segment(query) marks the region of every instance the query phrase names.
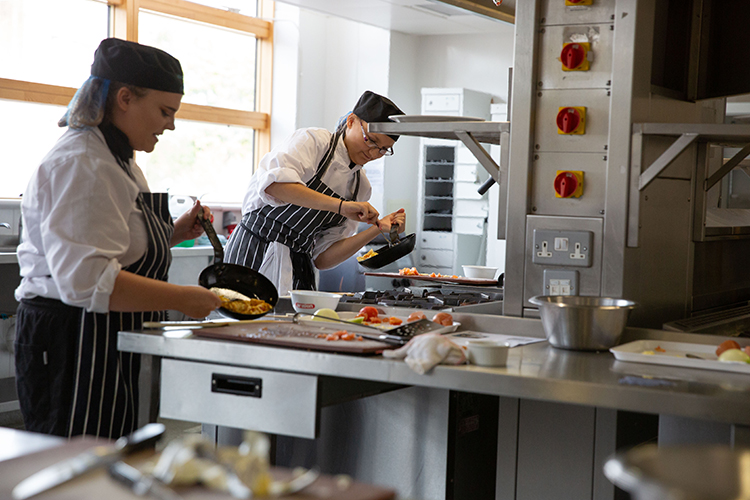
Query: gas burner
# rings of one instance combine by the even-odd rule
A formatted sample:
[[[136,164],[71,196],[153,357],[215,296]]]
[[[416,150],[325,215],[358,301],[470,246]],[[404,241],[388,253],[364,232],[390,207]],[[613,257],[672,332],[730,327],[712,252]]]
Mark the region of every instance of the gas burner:
[[[416,293],[407,288],[397,290],[383,291],[368,291],[356,293],[352,296],[343,296],[340,302],[367,305],[379,305],[387,307],[394,307],[415,308],[427,310],[437,310],[491,302],[502,300],[502,295],[481,292],[449,291],[442,291],[438,289],[424,289]]]

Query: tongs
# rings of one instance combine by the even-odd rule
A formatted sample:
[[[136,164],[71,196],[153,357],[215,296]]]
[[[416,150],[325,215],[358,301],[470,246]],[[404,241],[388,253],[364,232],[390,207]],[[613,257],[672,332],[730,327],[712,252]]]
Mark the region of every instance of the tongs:
[[[393,247],[399,240],[398,234],[398,230],[396,225],[391,225],[390,232],[388,236],[381,230],[377,223],[376,226],[386,241],[389,247]]]

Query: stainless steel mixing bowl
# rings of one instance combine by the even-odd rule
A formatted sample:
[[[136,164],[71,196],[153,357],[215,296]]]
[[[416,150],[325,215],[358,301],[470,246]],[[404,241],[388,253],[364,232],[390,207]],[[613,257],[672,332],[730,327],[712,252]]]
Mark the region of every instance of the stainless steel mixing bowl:
[[[630,300],[601,297],[571,296],[535,296],[528,300],[539,308],[542,324],[549,342],[554,347],[575,350],[605,350],[618,344],[627,322],[630,311],[638,305]]]

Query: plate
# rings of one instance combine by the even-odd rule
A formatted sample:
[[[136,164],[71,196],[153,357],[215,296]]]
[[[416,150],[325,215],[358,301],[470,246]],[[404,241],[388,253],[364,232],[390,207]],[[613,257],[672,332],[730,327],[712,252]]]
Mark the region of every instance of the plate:
[[[487,120],[477,117],[457,116],[435,115],[392,115],[388,117],[395,122],[400,123],[431,122],[444,122],[475,121],[483,122]]]
[[[741,362],[730,362],[718,361],[715,352],[717,345],[705,344],[698,344],[650,340],[639,340],[609,349],[619,361],[664,365],[750,374],[750,364]],[[688,354],[702,358],[698,359],[687,357]],[[655,354],[643,354],[644,351],[653,351]],[[654,351],[657,347],[662,348],[664,352]]]

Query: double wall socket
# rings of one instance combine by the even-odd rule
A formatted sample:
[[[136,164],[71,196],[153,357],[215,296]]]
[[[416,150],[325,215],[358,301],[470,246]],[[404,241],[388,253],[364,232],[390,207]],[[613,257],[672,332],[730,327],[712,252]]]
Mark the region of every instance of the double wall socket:
[[[593,234],[589,231],[544,230],[539,229],[533,229],[533,249],[532,262],[536,264],[564,266],[587,267],[592,266],[591,251]]]

